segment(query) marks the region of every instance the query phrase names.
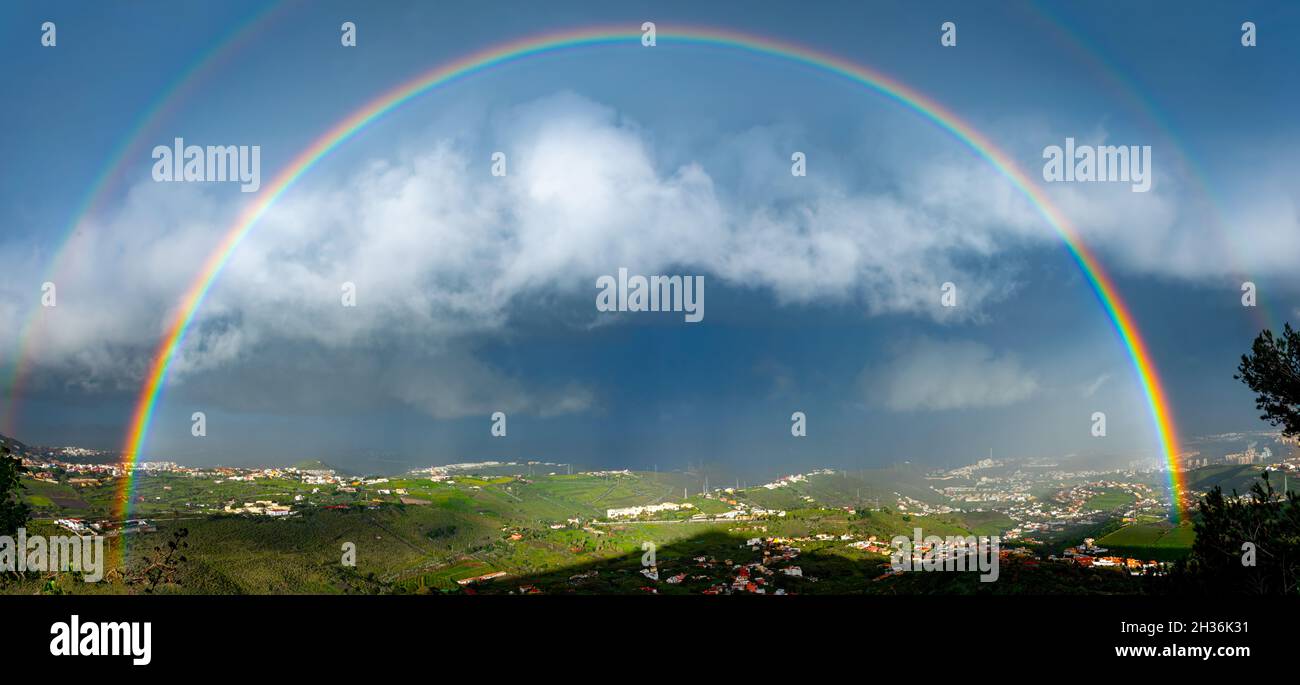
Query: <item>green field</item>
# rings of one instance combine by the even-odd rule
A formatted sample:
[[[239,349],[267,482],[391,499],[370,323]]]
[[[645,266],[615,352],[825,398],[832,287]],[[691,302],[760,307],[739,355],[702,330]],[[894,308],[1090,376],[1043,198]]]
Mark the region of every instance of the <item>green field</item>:
[[[1162,561],[1170,561],[1184,557],[1188,554],[1195,539],[1194,530],[1189,522],[1183,522],[1176,526],[1167,522],[1133,524],[1123,527],[1097,540],[1095,544],[1110,550],[1110,554]]]
[[[1088,499],[1084,504],[1084,508],[1090,510],[1111,511],[1117,509],[1131,507],[1137,499],[1130,493],[1119,489],[1109,489]]]

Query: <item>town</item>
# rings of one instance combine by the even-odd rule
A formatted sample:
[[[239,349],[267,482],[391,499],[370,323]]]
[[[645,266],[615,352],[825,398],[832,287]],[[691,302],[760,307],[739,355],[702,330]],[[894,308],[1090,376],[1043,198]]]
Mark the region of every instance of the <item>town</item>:
[[[25,499],[33,510],[32,526],[46,525],[79,535],[101,535],[108,539],[165,536],[183,526],[192,532],[193,558],[226,558],[236,529],[286,546],[281,551],[258,544],[261,555],[316,558],[312,566],[285,574],[305,573],[319,586],[385,592],[539,593],[588,592],[796,594],[861,591],[890,585],[910,574],[890,568],[891,538],[919,528],[939,536],[997,536],[1000,561],[1024,569],[1073,569],[1106,577],[1163,575],[1166,565],[1186,554],[1193,538],[1189,523],[1172,521],[1165,469],[1137,464],[1071,469],[1055,461],[983,458],[959,467],[927,471],[904,464],[882,470],[825,468],[783,475],[757,484],[710,485],[709,474],[698,471],[581,470],[560,462],[489,460],[423,467],[399,474],[347,474],[319,461],[265,467],[187,466],[168,461],[144,461],[127,470],[111,454],[78,448],[23,448]],[[1246,449],[1226,450],[1215,460],[1189,452],[1181,476],[1195,485],[1190,497],[1217,483],[1240,490],[1264,472],[1276,475],[1281,489],[1300,467],[1294,444],[1275,440],[1271,448],[1252,436]],[[329,539],[357,538],[363,572],[330,563],[335,545],[310,546],[317,534]],[[233,572],[232,586],[253,592],[273,590],[277,585],[261,586]],[[113,505],[131,482],[127,519],[118,520]],[[911,551],[918,558],[937,552],[924,542]],[[149,545],[126,545],[129,554],[144,554]]]

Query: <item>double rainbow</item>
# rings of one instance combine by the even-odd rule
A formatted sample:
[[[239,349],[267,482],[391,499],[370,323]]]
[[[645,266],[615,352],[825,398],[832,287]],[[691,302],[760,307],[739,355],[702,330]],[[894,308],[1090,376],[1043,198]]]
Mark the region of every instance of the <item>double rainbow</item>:
[[[332,127],[290,162],[237,217],[182,298],[154,356],[136,404],[123,452],[123,464],[127,471],[117,497],[117,512],[122,519],[127,516],[134,487],[133,467],[141,454],[170,365],[206,296],[232,254],[270,207],[320,160],[359,131],[402,104],[430,90],[499,66],[539,55],[577,48],[606,45],[624,45],[631,49],[642,49],[639,32],[622,27],[593,27],[526,38],[476,52],[420,74],[372,100]],[[929,119],[989,162],[1021,191],[1062,238],[1118,334],[1140,383],[1157,435],[1161,455],[1168,468],[1171,495],[1176,516],[1183,487],[1177,466],[1176,434],[1170,407],[1149,351],[1115,285],[1092,252],[1081,242],[1078,233],[1031,178],[1005,153],[967,123],[934,100],[880,72],[816,50],[775,39],[715,28],[684,27],[658,33],[659,50],[672,45],[708,45],[787,60],[823,71],[870,88]]]

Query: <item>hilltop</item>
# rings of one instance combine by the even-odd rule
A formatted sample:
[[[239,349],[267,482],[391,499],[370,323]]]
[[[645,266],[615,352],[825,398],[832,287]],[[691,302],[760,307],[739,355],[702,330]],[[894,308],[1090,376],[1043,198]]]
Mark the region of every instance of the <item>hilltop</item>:
[[[23,443],[13,438],[0,434],[0,445],[6,445],[12,452],[19,454],[25,454],[30,452],[30,448]]]

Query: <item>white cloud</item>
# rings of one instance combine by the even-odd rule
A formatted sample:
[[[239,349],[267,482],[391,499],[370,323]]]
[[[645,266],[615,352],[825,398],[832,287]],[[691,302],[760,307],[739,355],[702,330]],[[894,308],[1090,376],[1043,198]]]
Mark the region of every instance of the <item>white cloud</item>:
[[[1035,375],[1023,368],[1017,358],[1011,354],[999,355],[984,345],[968,341],[941,341],[922,339],[911,344],[885,366],[864,371],[862,383],[869,400],[895,411],[929,410],[934,411],[1007,406],[1028,399],[1037,391],[1039,385]]]
[[[1300,195],[1290,181],[1298,173],[1291,143],[1267,157],[1269,162],[1220,168],[1215,179],[1189,168],[1182,153],[1166,145],[1154,144],[1151,155],[1152,188],[1147,192],[1132,192],[1130,183],[1042,183],[1043,189],[1089,249],[1099,254],[1107,271],[1180,279],[1199,284],[1220,284],[1222,277],[1247,275],[1291,277],[1295,272],[1292,256],[1300,252]],[[1085,136],[1074,135],[1080,144],[1147,144],[1149,140],[1113,139],[1103,128]],[[1060,144],[1069,133],[1058,131],[1054,134],[1041,129],[1021,138]],[[1037,183],[1042,167],[1032,150],[1025,150],[1026,171]],[[1029,231],[1041,230],[1030,223]],[[1015,141],[1014,134],[1002,138]]]
[[[650,136],[609,109],[574,95],[559,95],[516,108],[494,119],[491,141],[508,154],[509,176],[495,179],[477,151],[483,142],[461,136],[398,153],[336,179],[306,180],[278,201],[238,249],[206,300],[173,368],[173,380],[235,367],[273,346],[317,345],[345,364],[349,354],[382,346],[427,355],[460,355],[460,363],[444,367],[436,389],[393,381],[392,397],[442,417],[482,410],[494,396],[524,410],[585,410],[594,402],[590,389],[571,387],[558,395],[535,390],[471,357],[472,338],[508,335],[520,308],[553,298],[594,298],[594,279],[624,266],[640,273],[704,273],[734,286],[766,292],[785,305],[851,301],[872,314],[905,313],[942,321],[978,321],[987,304],[1008,297],[1019,284],[1009,251],[1054,240],[1043,222],[1009,184],[977,159],[908,161],[887,191],[854,188],[830,173],[792,179],[782,158],[773,162],[774,175],[745,175],[741,195],[720,187],[708,168],[691,159],[665,169]],[[144,183],[134,189],[119,213],[88,229],[77,260],[58,279],[61,305],[51,314],[33,358],[48,371],[95,387],[136,385],[180,298],[247,198],[202,185]],[[928,388],[912,400],[899,388],[900,406],[980,406],[1033,390],[1032,381],[986,391]],[[22,287],[39,279],[39,265],[24,254],[3,254],[18,276],[0,289],[0,314],[11,327],[36,299]],[[754,129],[719,143],[717,157],[783,147],[760,142],[789,132]],[[959,347],[955,352],[995,374],[1019,371],[1014,363]],[[1110,222],[1088,222],[1089,231],[1113,230],[1147,206],[1117,202]],[[946,280],[958,284],[960,308],[939,307],[939,287]],[[339,306],[343,282],[356,283],[358,307]],[[590,326],[591,318],[564,324]]]

